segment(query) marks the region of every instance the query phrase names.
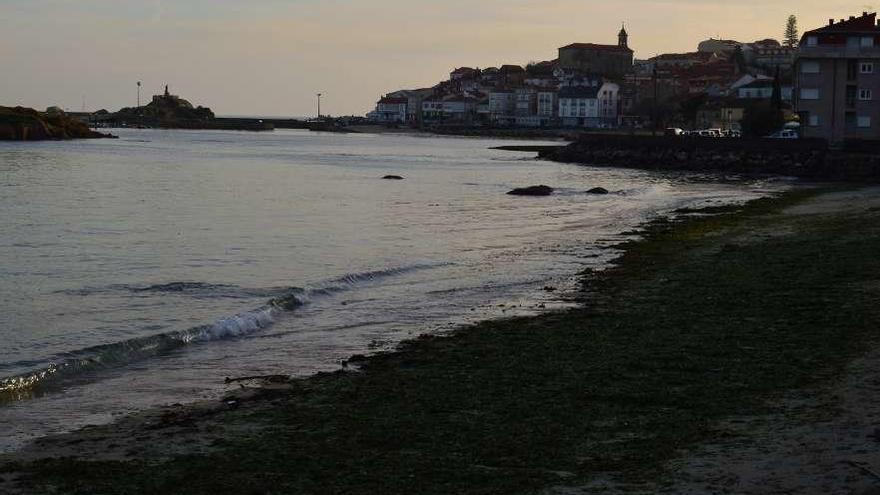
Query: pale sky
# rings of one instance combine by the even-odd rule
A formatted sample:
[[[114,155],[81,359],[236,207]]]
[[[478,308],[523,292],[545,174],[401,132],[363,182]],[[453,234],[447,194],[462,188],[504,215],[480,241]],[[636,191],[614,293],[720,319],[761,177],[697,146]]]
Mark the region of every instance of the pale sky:
[[[160,91],[167,82],[172,92],[224,115],[301,116],[315,114],[315,92],[325,93],[321,110],[326,114],[365,114],[381,94],[397,89],[432,86],[457,66],[485,67],[554,59],[558,47],[573,42],[615,43],[620,24],[625,21],[636,57],[645,58],[659,53],[693,51],[700,40],[717,36],[745,41],[782,36],[788,14],[798,15],[801,32],[824,25],[829,17],[840,18],[874,10],[870,0],[465,0],[0,0],[0,105],[22,105],[43,109],[51,104],[80,111],[84,97],[88,110],[104,108],[113,111],[136,104],[136,81],[143,80],[142,100]]]

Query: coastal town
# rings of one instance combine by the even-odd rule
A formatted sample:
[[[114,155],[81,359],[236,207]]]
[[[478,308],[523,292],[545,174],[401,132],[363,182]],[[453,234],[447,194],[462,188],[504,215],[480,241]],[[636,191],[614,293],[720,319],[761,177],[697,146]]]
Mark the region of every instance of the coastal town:
[[[880,32],[875,13],[864,12],[859,16],[829,20],[826,26],[811,28],[800,37],[795,16],[790,16],[783,41],[769,38],[751,42],[711,38],[697,43],[693,52],[660,54],[646,59],[634,59],[634,42],[625,26],[620,28],[616,43],[580,42],[560,47],[556,58],[520,66],[508,64],[484,68],[458,67],[451,71],[448,78],[429,88],[393,91],[381,97],[368,117],[373,122],[393,126],[441,129],[445,127],[612,129],[659,131],[673,134],[692,133],[700,136],[815,137],[836,141],[851,139],[875,139],[880,137],[880,109],[873,101],[874,91],[880,91],[880,64]]]

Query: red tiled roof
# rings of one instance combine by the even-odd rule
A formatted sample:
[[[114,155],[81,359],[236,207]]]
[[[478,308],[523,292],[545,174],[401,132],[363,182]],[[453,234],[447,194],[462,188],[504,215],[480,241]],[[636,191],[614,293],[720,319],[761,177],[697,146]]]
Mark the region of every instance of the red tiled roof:
[[[384,97],[378,101],[379,104],[392,104],[390,105],[399,104],[407,104],[409,99],[405,98],[396,98]]]
[[[607,45],[588,43],[574,43],[560,48],[560,50],[571,49],[579,49],[590,50],[607,51],[632,52],[632,50],[627,47],[623,47],[618,45]]]
[[[678,54],[674,53],[670,54],[661,54],[653,58],[656,60],[663,60],[686,59],[705,61],[707,61],[715,57],[716,57],[715,53],[703,52],[693,52],[689,53],[682,53]]]

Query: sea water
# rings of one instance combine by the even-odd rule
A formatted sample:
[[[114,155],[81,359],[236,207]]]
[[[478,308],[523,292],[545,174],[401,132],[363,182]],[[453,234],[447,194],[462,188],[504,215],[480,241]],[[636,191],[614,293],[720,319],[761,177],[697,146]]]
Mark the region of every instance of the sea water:
[[[675,209],[746,201],[784,188],[786,183],[587,167],[534,160],[534,154],[490,149],[513,141],[407,135],[328,134],[281,130],[267,133],[142,130],[118,130],[119,140],[22,143],[0,143],[0,451],[14,449],[33,438],[110,420],[120,415],[160,405],[217,397],[225,391],[224,378],[268,374],[306,375],[338,369],[347,357],[393,349],[401,340],[491,318],[533,314],[570,305],[580,271],[607,267],[626,232]],[[551,197],[516,197],[505,194],[512,188],[539,184],[557,188]],[[609,195],[586,194],[593,186],[609,189]],[[388,174],[403,176],[405,180],[382,180]]]

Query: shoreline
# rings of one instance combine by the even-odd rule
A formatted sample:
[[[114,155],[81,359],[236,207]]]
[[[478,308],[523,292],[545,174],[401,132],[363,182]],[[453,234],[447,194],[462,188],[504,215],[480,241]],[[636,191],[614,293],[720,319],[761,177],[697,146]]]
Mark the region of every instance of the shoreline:
[[[821,139],[796,139],[687,138],[664,136],[624,136],[583,134],[568,146],[539,150],[539,158],[559,162],[605,167],[633,168],[647,170],[684,171],[730,174],[790,176],[814,181],[837,182],[880,183],[880,161],[877,144],[869,142],[850,142],[839,148],[833,147]]]
[[[222,468],[226,481],[258,483],[263,463],[273,464],[273,483],[301,483],[289,489],[318,493],[318,487],[329,487],[327,492],[341,492],[359,487],[373,487],[393,494],[418,485],[424,493],[439,493],[480,486],[485,489],[509,491],[585,482],[595,473],[649,469],[656,475],[660,461],[674,456],[682,432],[687,445],[705,439],[707,422],[680,426],[681,419],[725,417],[714,397],[704,397],[701,415],[672,404],[683,391],[647,389],[635,379],[681,387],[706,386],[705,378],[694,378],[697,385],[685,383],[695,363],[673,364],[682,357],[673,345],[662,360],[638,345],[659,338],[641,332],[659,332],[686,339],[677,329],[659,323],[660,331],[628,313],[652,314],[655,320],[679,321],[684,315],[671,314],[668,307],[640,307],[622,295],[643,293],[660,297],[676,268],[689,271],[688,256],[711,256],[724,252],[744,264],[753,245],[727,242],[732,232],[764,221],[786,208],[824,196],[803,190],[748,204],[739,211],[697,212],[683,222],[660,220],[646,226],[645,240],[628,243],[618,265],[601,274],[585,275],[584,291],[589,303],[584,308],[534,317],[487,322],[461,329],[446,337],[424,337],[403,344],[399,351],[355,361],[361,372],[336,372],[240,392],[245,395],[227,398],[224,402],[147,412],[112,425],[96,427],[40,441],[13,456],[0,456],[0,489],[20,477],[67,488],[91,486],[99,493],[123,492],[142,482],[159,489],[187,483],[188,491],[225,493],[209,473],[184,479],[187,468]],[[794,380],[755,384],[746,391],[709,379],[729,394],[741,396],[748,412],[762,410],[755,396],[813,381],[801,374]],[[840,349],[840,353],[826,359],[834,374],[854,355],[852,349]],[[591,346],[636,353],[641,362],[622,355],[593,354]],[[645,373],[658,358],[660,379]],[[635,418],[635,426],[617,423],[621,416]],[[723,308],[706,305],[706,309],[742,311],[719,302]],[[598,335],[584,337],[583,321]],[[41,461],[47,453],[71,458]],[[860,212],[878,223],[880,212]],[[671,421],[652,417],[657,411],[672,416]],[[763,356],[754,363],[776,367]],[[745,373],[733,372],[738,380],[751,380]],[[717,366],[722,357],[698,366]],[[282,462],[290,454],[300,463]],[[697,362],[707,356],[694,350]],[[623,387],[604,388],[603,381]],[[219,460],[232,456],[237,464]],[[692,247],[680,252],[680,242]]]

